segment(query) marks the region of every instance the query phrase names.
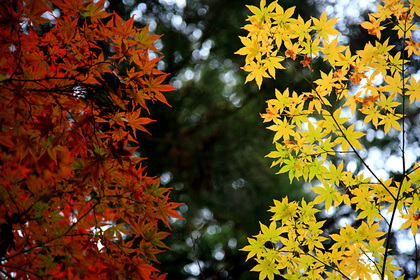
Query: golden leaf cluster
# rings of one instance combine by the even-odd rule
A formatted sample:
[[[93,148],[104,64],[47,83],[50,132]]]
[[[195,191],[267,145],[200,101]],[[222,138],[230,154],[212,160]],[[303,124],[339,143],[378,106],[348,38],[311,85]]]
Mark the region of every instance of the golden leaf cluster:
[[[275,90],[275,98],[267,101],[266,113],[261,115],[265,122],[272,123],[267,128],[275,133],[273,139],[276,149],[267,155],[279,169],[278,173],[288,173],[291,181],[296,178],[316,182],[318,186],[312,187],[316,195],[313,202],[289,202],[287,197],[281,201],[274,201],[275,206],[268,210],[274,214],[269,226],[261,225],[260,233],[249,239],[249,244],[243,250],[258,263],[252,270],[259,272],[259,279],[274,279],[275,275],[281,275],[286,279],[397,279],[405,278],[400,269],[391,259],[389,241],[392,226],[396,217],[402,219],[401,229],[410,228],[414,237],[419,227],[420,195],[417,188],[420,179],[420,165],[416,162],[410,167],[406,166],[406,130],[404,122],[408,108],[415,108],[420,100],[420,82],[409,71],[410,64],[420,53],[420,44],[413,35],[417,29],[417,20],[420,14],[420,2],[415,0],[403,1],[389,0],[377,5],[377,12],[369,14],[369,21],[359,23],[373,38],[362,49],[352,53],[349,46],[340,45],[340,32],[333,27],[338,19],[329,19],[324,11],[319,18],[312,18],[306,21],[299,16],[294,16],[295,7],[284,10],[276,1],[268,5],[262,0],[259,7],[248,6],[252,14],[243,28],[249,32],[246,37],[239,37],[244,45],[236,54],[245,56],[244,70],[249,72],[245,82],[255,80],[260,90],[264,78],[275,78],[275,71],[288,68],[298,71],[291,60],[297,60],[310,71],[311,77],[302,76],[312,89],[308,92],[296,92],[289,88],[283,91]],[[366,161],[364,141],[365,133],[348,116],[362,113],[363,126],[382,131],[385,136],[401,138],[401,164],[403,170],[402,179],[379,177]],[[354,210],[357,222],[341,227],[338,234],[326,235],[322,228],[324,221],[317,221],[315,214],[319,211],[315,205],[324,205],[327,212],[343,204]],[[346,165],[336,158],[346,159],[351,154],[358,162],[360,169],[368,171],[356,173],[346,169]],[[312,62],[321,59],[331,67],[328,73],[313,68]],[[394,33],[399,45],[393,45],[382,34]],[[326,242],[334,245],[325,247]]]

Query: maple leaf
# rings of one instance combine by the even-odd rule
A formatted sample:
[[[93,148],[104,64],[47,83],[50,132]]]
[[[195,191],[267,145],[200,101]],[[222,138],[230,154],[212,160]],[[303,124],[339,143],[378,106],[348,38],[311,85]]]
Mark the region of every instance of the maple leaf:
[[[169,229],[171,228],[169,224],[168,216],[174,218],[183,220],[184,219],[175,209],[180,206],[184,203],[168,202],[169,199],[168,194],[160,199],[158,203],[158,208],[157,210],[159,214],[160,212],[160,218],[165,224]]]
[[[381,210],[377,208],[383,208],[381,207],[377,207],[376,205],[372,204],[368,204],[367,207],[362,209],[358,216],[358,219],[362,219],[367,218],[367,221],[369,225],[372,225],[374,221],[375,217],[376,218],[381,221],[382,217],[379,211]]]
[[[256,36],[254,35],[260,36],[258,35],[266,36],[269,32],[270,27],[270,23],[268,22],[261,22],[256,19],[256,17],[250,16],[252,17],[248,17],[247,21],[250,21],[251,24],[247,24],[242,28],[248,31],[250,36]]]
[[[246,77],[245,83],[249,82],[255,79],[256,82],[259,88],[261,88],[263,77],[268,78],[269,78],[269,76],[266,71],[267,70],[266,66],[263,65],[259,62],[257,62],[251,61],[250,64],[244,66],[242,69],[248,72],[252,72]]]
[[[155,226],[151,224],[147,224],[142,230],[143,230],[143,237],[147,239],[153,246],[166,249],[171,249],[161,241],[166,237],[171,233],[160,231],[158,231],[158,230]]]
[[[413,183],[417,185],[420,183],[420,166],[416,161],[414,164],[414,172],[409,174],[408,176],[412,182]],[[418,207],[419,205],[419,209],[420,208],[420,204],[419,203]],[[417,202],[420,203],[420,201]]]
[[[341,161],[341,162],[337,167],[332,163],[330,161],[330,164],[328,168],[329,170],[323,177],[324,179],[328,179],[335,183],[338,186],[341,180],[341,176],[343,169],[343,161]]]
[[[311,64],[312,60],[306,55],[305,55],[303,60],[299,63],[301,63],[303,67],[307,67],[308,68],[312,71]]]
[[[412,31],[417,30],[418,28],[416,25],[412,24],[410,24],[411,19],[411,15],[405,12],[403,12],[398,22],[393,28],[393,30],[397,30],[398,37],[401,38],[405,37],[406,38],[411,38],[412,36]]]
[[[378,53],[378,49],[373,46],[369,41],[364,47],[363,50],[360,50],[356,51],[357,54],[360,58],[357,65],[359,67],[365,65],[369,65],[372,61],[377,55]],[[355,69],[355,73],[360,72]]]
[[[93,23],[97,22],[99,20],[110,16],[111,14],[105,11],[104,8],[105,0],[100,0],[96,2],[93,1],[89,3],[85,7],[85,11],[82,15],[85,17],[90,17]]]
[[[304,223],[306,218],[310,223],[310,220],[313,220],[315,214],[321,210],[314,208],[314,202],[312,202],[306,203],[305,199],[303,198],[302,199],[300,208],[299,206],[300,211],[300,215],[304,221]]]
[[[314,82],[319,85],[319,89],[320,91],[331,92],[333,87],[335,86],[334,81],[335,83],[335,79],[331,70],[328,75],[321,71],[320,70],[321,76],[322,77]]]
[[[385,81],[388,85],[384,86],[382,89],[382,91],[391,93],[390,98],[392,97],[393,98],[390,100],[386,100],[384,95],[382,93],[381,98],[381,104],[385,102],[387,102],[389,107],[385,108],[388,109],[394,107],[400,103],[394,102],[396,103],[391,103],[392,99],[393,99],[394,99],[396,94],[399,93],[401,94],[403,86],[403,83],[407,82],[407,77],[404,82],[402,80],[399,74],[400,73],[396,73],[392,76],[388,76],[388,75],[384,77]]]
[[[306,142],[311,144],[317,141],[321,141],[326,134],[324,131],[323,127],[320,126],[314,127],[315,126],[311,123],[309,123],[308,127],[308,131],[304,131],[300,134],[305,137],[306,137],[305,143]]]
[[[371,15],[369,15],[369,21],[363,22],[359,24],[365,29],[369,31],[367,32],[371,35],[375,35],[380,41],[381,35],[381,30],[385,29],[385,27],[383,26],[381,26],[381,20],[377,19]]]
[[[365,124],[371,122],[377,129],[378,123],[379,125],[379,120],[381,117],[382,116],[380,112],[377,108],[377,107],[370,106],[368,107],[364,107],[360,109],[361,112],[366,115],[366,116],[363,123]]]
[[[314,26],[313,28],[317,31],[319,35],[323,37],[325,41],[329,42],[329,35],[333,35],[333,36],[342,34],[340,32],[333,28],[332,28],[335,24],[337,20],[337,18],[332,18],[334,19],[327,20],[327,16],[324,10],[321,15],[319,20],[315,18],[312,17],[313,24]]]
[[[391,66],[391,74],[394,74],[397,70],[397,72],[401,72],[401,68],[405,61],[404,59],[401,59],[401,54],[402,53],[398,52],[394,55],[396,56],[388,55],[389,63]]]
[[[345,47],[345,51],[344,54],[340,52],[339,54],[338,52],[338,59],[336,63],[334,64],[337,66],[342,66],[342,70],[343,68],[344,70],[350,68],[350,66],[354,65],[355,61],[357,57],[356,55],[352,55],[352,54],[349,47]]]
[[[234,53],[237,54],[242,55],[246,55],[246,61],[251,61],[255,58],[260,58],[260,44],[257,37],[255,36],[251,36],[251,38],[238,36],[244,46],[236,52]]]
[[[260,116],[265,120],[262,122],[266,122],[273,121],[278,115],[278,109],[275,105],[271,105],[267,102],[268,103],[268,107],[266,109],[266,114],[260,114]]]
[[[287,50],[285,52],[285,56],[288,57],[293,58],[291,59],[295,60],[297,56],[301,52],[302,48],[299,48],[299,43],[296,43],[292,45],[289,41],[285,42],[285,46]]]
[[[316,147],[317,151],[325,161],[327,157],[327,155],[334,155],[335,153],[334,146],[338,144],[331,142],[331,136],[327,138],[322,140],[320,144]]]
[[[290,95],[289,90],[287,87],[286,90],[282,93],[276,89],[275,92],[276,99],[272,99],[267,101],[268,104],[274,106],[279,112],[279,114],[283,113],[283,110],[290,105],[291,102],[289,98]]]
[[[357,140],[365,135],[365,133],[358,131],[354,131],[355,124],[351,124],[347,129],[343,127],[341,129],[342,137],[339,138],[338,141],[341,145],[344,152],[348,151],[348,149],[350,145],[355,149],[359,149],[363,151],[364,150],[359,141]]]
[[[321,50],[324,54],[324,61],[328,60],[333,67],[336,65],[337,61],[340,61],[340,54],[347,49],[343,46],[337,46],[338,40],[337,36],[330,44],[328,41],[324,41],[324,48],[321,48]]]
[[[405,50],[406,50],[408,54],[408,58],[409,57],[413,55],[411,54],[420,55],[420,42],[415,42],[411,39],[413,38],[409,38],[409,40],[406,40],[406,45]]]
[[[295,134],[294,129],[295,125],[290,124],[287,119],[283,120],[275,119],[273,120],[275,124],[268,127],[266,128],[273,131],[277,131],[273,139],[273,143],[277,141],[282,138],[287,141],[289,138]]]
[[[157,69],[156,68],[157,63],[162,59],[162,57],[158,57],[150,60],[149,59],[146,55],[141,55],[137,53],[131,57],[131,61],[135,63],[141,69],[141,73],[144,75],[165,75],[165,73]]]
[[[253,268],[252,267],[251,271],[260,271],[259,280],[262,280],[268,278],[269,280],[273,280],[274,279],[274,275],[280,275],[279,269],[277,267],[276,263],[272,261],[268,258],[263,258],[265,259],[257,259],[258,264]]]
[[[265,225],[261,223],[260,224],[262,234],[264,237],[266,241],[271,241],[269,242],[276,243],[279,239],[279,238],[282,233],[282,232],[281,228],[278,228],[275,221],[272,221],[268,227]]]
[[[303,48],[304,49],[300,52],[303,54],[311,57],[314,56],[318,56],[320,49],[321,51],[320,45],[320,41],[319,37],[314,39],[311,38],[307,40],[302,42],[301,45]]]
[[[275,8],[275,13],[272,15],[275,22],[276,23],[280,25],[286,24],[291,22],[295,19],[291,18],[292,17],[295,11],[296,7],[294,6],[289,8],[285,10],[279,5],[278,4]]]
[[[369,108],[373,107],[377,100],[378,100],[379,96],[380,95],[375,95],[377,96],[370,96],[363,98],[362,107],[365,108]]]
[[[58,1],[55,1],[54,4],[58,6],[63,12],[65,14],[70,16],[74,16],[78,14],[80,12],[85,12],[85,7],[90,3],[85,3],[85,1],[83,0],[79,0],[69,1],[62,0]],[[90,1],[88,2],[92,2],[94,1]]]
[[[355,84],[358,85],[363,79],[367,78],[367,77],[364,70],[360,69],[357,65],[354,67],[354,71],[353,71],[349,80]]]
[[[317,204],[324,202],[325,204],[325,209],[328,211],[333,203],[333,201],[337,201],[337,197],[336,192],[334,189],[334,185],[329,183],[323,182],[323,186],[312,187],[311,189],[315,192],[315,193],[320,194],[315,198],[314,203]],[[333,206],[336,207],[337,205]]]
[[[269,18],[269,13],[271,13],[274,9],[276,7],[276,3],[275,2],[271,3],[267,8],[266,6],[266,2],[265,0],[261,0],[260,4],[260,8],[254,6],[248,5],[245,6],[253,13],[255,18],[258,22],[262,22],[266,20],[266,18]]]
[[[155,122],[156,121],[149,118],[139,117],[140,115],[140,110],[137,110],[133,112],[128,112],[125,114],[125,118],[127,122],[127,125],[131,127],[133,131],[133,134],[136,135],[136,130],[140,130],[150,134],[144,127],[143,125],[153,122]]]
[[[145,262],[147,261],[142,261],[138,266],[137,268],[140,275],[141,275],[141,279],[151,279],[151,274],[154,272],[159,271],[149,263]]]
[[[409,96],[410,102],[411,103],[415,102],[413,101],[415,100],[420,101],[420,81],[417,81],[412,75],[410,78],[410,82],[407,86],[407,90],[405,94]]]
[[[384,125],[384,129],[385,135],[389,132],[390,128],[392,127],[397,130],[402,131],[401,127],[398,121],[399,120],[401,119],[402,115],[400,114],[396,114],[395,115],[394,110],[391,110],[387,112],[386,115],[381,115],[378,117],[382,119],[381,120],[379,123],[379,125]]]
[[[162,84],[166,78],[168,76],[166,75],[151,76],[147,79],[145,81],[147,87],[144,88],[145,90],[152,99],[153,100],[154,98],[163,103],[164,103],[170,107],[172,106],[167,102],[167,101],[165,97],[161,92],[166,92],[176,90],[176,88],[170,85],[166,84]]]
[[[310,180],[311,180],[315,177],[317,177],[319,179],[323,178],[322,177],[328,170],[324,165],[323,167],[324,161],[322,160],[314,159],[312,162],[307,164],[304,169],[303,174],[305,181]]]
[[[310,34],[311,30],[312,32],[311,23],[311,19],[305,22],[304,21],[300,15],[299,15],[297,19],[296,20],[292,20],[291,22],[293,25],[293,29],[298,37],[298,41],[301,42],[311,37]]]
[[[361,102],[363,102],[363,98],[361,96],[360,98],[361,92],[357,92],[356,94],[352,96],[348,96],[346,103],[342,106],[346,106],[350,105],[350,109],[353,115],[356,108],[357,104]]]
[[[322,126],[328,132],[334,132],[340,128],[349,118],[341,117],[341,108],[339,108],[333,112],[333,115],[330,115],[328,111],[323,111],[322,114],[324,116],[324,120],[319,121],[318,125]]]
[[[147,25],[139,32],[135,35],[134,40],[139,43],[139,47],[144,50],[150,50],[155,52],[160,53],[153,44],[156,40],[160,38],[162,35],[149,35],[149,25]]]
[[[51,9],[48,5],[48,4],[43,1],[31,0],[25,2],[24,13],[24,14],[28,19],[28,23],[33,25],[37,28],[41,28],[38,25],[52,21],[44,16],[46,12],[48,12],[52,13]]]
[[[256,238],[247,238],[250,245],[248,245],[240,249],[242,251],[247,251],[249,252],[247,256],[246,260],[248,260],[254,256],[256,255],[258,259],[262,255],[263,255],[266,249],[264,245],[266,241],[262,234],[258,234],[257,236],[253,236]]]
[[[137,34],[137,29],[133,28],[134,20],[134,16],[130,17],[130,19],[125,22],[122,19],[118,14],[114,12],[113,15],[113,23],[115,24],[107,25],[114,33],[114,36],[111,37],[115,37],[115,34],[117,34],[121,36],[122,37],[116,38],[120,40],[125,39],[129,39],[126,37],[131,36]],[[147,32],[146,36],[147,38],[148,31],[148,27],[147,27],[145,32]],[[140,47],[143,48],[143,46]]]
[[[266,67],[270,75],[275,79],[275,69],[286,69],[279,63],[285,59],[282,57],[270,56],[272,57],[268,57],[262,62],[264,63],[264,67]]]
[[[281,202],[277,200],[273,200],[275,206],[269,207],[271,208],[267,211],[274,213],[272,217],[273,222],[274,221],[280,220],[284,222],[289,219],[295,217],[297,214],[296,209],[297,211],[298,207],[297,203],[293,201],[289,203],[287,195],[285,198],[283,198]]]

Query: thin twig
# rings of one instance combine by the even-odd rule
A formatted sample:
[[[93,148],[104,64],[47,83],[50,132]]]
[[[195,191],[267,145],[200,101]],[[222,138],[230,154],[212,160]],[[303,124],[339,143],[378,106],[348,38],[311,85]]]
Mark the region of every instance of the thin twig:
[[[406,33],[404,32],[403,38],[402,43],[403,41],[403,48],[401,49],[402,61],[401,69],[402,81],[402,99],[403,97],[402,106],[402,148],[401,146],[402,153],[403,175],[404,179],[406,174],[405,155],[405,117],[404,119],[405,111],[405,85],[404,81],[405,75],[405,69],[404,65],[405,51],[404,52],[405,47]],[[393,222],[400,198],[400,194],[404,180],[399,184],[396,198],[394,198],[394,202],[395,202],[390,222],[386,239],[386,244],[382,269],[381,280],[385,280],[386,260],[387,262],[388,253],[390,245],[390,240],[392,229]],[[407,24],[407,20],[405,20],[405,24]],[[392,182],[395,184],[395,181]]]
[[[203,272],[201,267],[200,264],[195,248],[196,243],[199,238],[199,237],[195,239],[192,234],[192,230],[190,226],[190,235],[193,245],[192,243],[192,248],[195,258],[196,261],[201,275],[203,279],[203,280],[207,280],[206,279]]]

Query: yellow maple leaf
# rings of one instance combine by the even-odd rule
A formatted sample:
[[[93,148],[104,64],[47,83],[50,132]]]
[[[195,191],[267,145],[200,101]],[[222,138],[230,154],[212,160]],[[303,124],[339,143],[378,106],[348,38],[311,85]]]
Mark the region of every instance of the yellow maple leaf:
[[[385,29],[385,27],[383,26],[381,26],[381,20],[376,18],[371,15],[369,15],[369,21],[361,22],[360,25],[365,29],[369,31],[367,32],[371,35],[375,35],[380,41],[381,35],[381,30]]]
[[[410,100],[410,104],[414,102],[414,100],[420,101],[420,80],[418,81],[412,76],[411,75],[410,82],[406,87],[407,87],[407,90],[405,94],[408,95]]]
[[[324,48],[321,48],[321,50],[324,54],[324,61],[329,61],[329,62],[333,67],[335,66],[337,61],[340,61],[340,52],[341,54],[344,50],[345,52],[346,47],[342,46],[337,46],[338,40],[337,36],[330,44],[329,42],[324,40]]]
[[[275,9],[275,14],[274,12],[273,19],[275,24],[282,25],[292,22],[294,19],[291,18],[293,15],[296,7],[295,6],[288,8],[285,12],[284,9],[279,5],[277,5]]]
[[[268,127],[266,128],[273,131],[277,131],[273,139],[273,143],[277,141],[282,138],[287,141],[288,139],[289,141],[290,136],[294,136],[296,132],[295,133],[294,127],[295,129],[295,125],[290,124],[288,120],[286,119],[282,120],[276,119],[273,120],[275,124]]]
[[[267,8],[266,5],[266,0],[261,0],[260,4],[260,8],[250,5],[246,5],[247,8],[254,14],[253,17],[255,17],[259,22],[263,22],[264,21],[270,17],[270,13],[273,11],[276,6],[277,3],[275,2],[271,3]]]
[[[264,61],[263,59],[264,67],[266,67],[267,68],[270,75],[275,79],[275,69],[286,69],[279,63],[284,60],[284,57],[280,56],[269,56],[271,57],[267,57]]]
[[[265,258],[261,259],[255,259],[258,263],[255,267],[250,270],[260,272],[259,276],[259,280],[263,280],[267,278],[270,280],[274,280],[274,274],[280,275],[279,269],[277,268],[277,264],[272,259],[268,258]]]
[[[363,123],[364,124],[371,122],[375,127],[376,129],[380,121],[379,120],[381,115],[379,109],[378,111],[377,107],[369,106],[371,107],[364,107],[360,109],[361,112],[366,115],[366,116]]]
[[[247,251],[249,252],[246,259],[247,260],[256,255],[258,259],[259,258],[265,253],[266,247],[265,249],[265,244],[266,240],[262,234],[257,234],[259,235],[253,236],[256,238],[247,238],[250,245],[248,245],[240,249],[242,251]]]
[[[299,14],[298,19],[293,19],[292,22],[292,28],[295,32],[297,36],[299,42],[301,42],[307,39],[311,38],[311,37],[310,33],[312,29],[311,26],[311,19],[305,22]]]
[[[268,227],[260,222],[260,226],[262,234],[263,235],[265,240],[270,242],[275,243],[279,240],[279,238],[282,233],[282,229],[277,227],[276,221],[272,221]]]
[[[280,221],[284,222],[289,219],[295,217],[297,214],[298,204],[294,201],[290,202],[288,201],[288,197],[286,196],[287,197],[283,198],[281,202],[277,200],[273,200],[275,206],[269,207],[271,208],[267,211],[274,213],[272,218],[270,219],[273,221],[277,221],[282,220]]]
[[[396,114],[395,115],[394,110],[389,110],[386,115],[380,115],[381,120],[379,123],[379,125],[384,125],[384,130],[385,136],[389,131],[391,127],[392,127],[397,130],[402,131],[401,127],[398,121],[403,116],[400,114]]]
[[[398,36],[400,38],[411,38],[412,36],[412,31],[417,30],[418,28],[416,25],[411,23],[411,15],[407,13],[406,13],[402,15],[398,23],[393,29],[393,30],[397,30]]]
[[[341,108],[338,108],[337,110],[333,112],[333,116],[327,111],[323,110],[321,115],[323,115],[325,120],[321,120],[317,123],[321,126],[327,131],[325,132],[333,132],[335,133],[339,128],[338,126],[342,127],[341,126],[350,118],[341,117]]]
[[[364,150],[359,141],[357,140],[365,135],[365,133],[358,131],[354,131],[355,124],[351,124],[347,129],[343,127],[341,128],[342,136],[337,139],[338,142],[341,143],[342,148],[344,153],[348,152],[349,146],[351,146],[355,149],[359,149],[363,151],[365,151]]]
[[[246,55],[246,61],[251,61],[255,58],[257,58],[261,57],[260,48],[260,44],[258,40],[257,36],[252,36],[251,38],[239,36],[240,39],[244,46],[236,52],[234,53],[237,54],[242,55]]]
[[[391,89],[385,87],[383,88],[386,88],[386,91],[391,90],[389,91],[394,92],[388,97],[386,97],[386,95],[381,93],[380,96],[380,100],[375,103],[383,110],[386,111],[390,111],[395,110],[393,109],[402,103],[395,101],[394,100],[396,96],[396,90],[398,89],[394,89],[391,87],[396,87],[395,83],[391,83],[390,85]]]
[[[348,97],[344,105],[342,106],[346,106],[350,105],[350,109],[353,115],[355,113],[356,107],[358,103],[363,102],[363,98],[361,96],[360,98],[361,92],[357,92],[355,95],[349,96]]]
[[[316,80],[315,82],[318,86],[319,84],[319,91],[321,92],[325,91],[325,92],[329,93],[331,92],[333,87],[335,87],[335,79],[333,75],[333,71],[329,71],[328,75],[321,71],[320,70],[321,78]]]
[[[323,185],[321,186],[311,187],[311,188],[314,192],[318,194],[314,201],[314,204],[319,204],[323,202],[325,202],[325,208],[327,213],[333,203],[333,201],[337,201],[337,193],[335,189],[334,191],[334,184],[328,183],[330,182],[322,181]],[[334,207],[336,206],[338,205],[334,205]]]
[[[314,23],[314,28],[317,32],[319,35],[323,37],[325,41],[329,41],[329,35],[340,35],[341,33],[337,30],[333,28],[332,28],[335,24],[337,22],[337,18],[332,18],[334,19],[327,20],[327,17],[325,11],[323,11],[322,15],[321,15],[319,20],[315,18],[312,17],[313,25]]]
[[[249,82],[255,79],[256,82],[260,90],[263,78],[269,78],[270,76],[266,73],[267,68],[259,62],[251,61],[250,64],[244,66],[242,69],[248,72],[252,72],[246,77],[245,83]]]
[[[356,55],[352,55],[350,49],[350,47],[345,47],[344,55],[342,52],[338,53],[338,59],[336,63],[336,66],[340,66],[345,70],[350,68],[350,66],[354,65],[354,63],[357,57]]]
[[[301,53],[306,55],[310,57],[311,56],[317,56],[319,51],[320,51],[320,40],[319,38],[311,39],[313,38],[308,38],[308,39],[301,42],[301,47],[302,45],[303,49],[301,52]]]
[[[411,228],[413,235],[417,235],[416,234],[420,225],[419,213],[410,207],[409,212],[408,214],[403,214],[402,217],[403,219],[407,219],[406,220],[402,225],[400,229]]]

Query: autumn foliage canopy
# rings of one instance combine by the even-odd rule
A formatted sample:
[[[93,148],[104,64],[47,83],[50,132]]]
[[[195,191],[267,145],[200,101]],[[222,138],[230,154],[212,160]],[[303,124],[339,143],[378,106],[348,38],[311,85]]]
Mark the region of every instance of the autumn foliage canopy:
[[[21,279],[163,279],[165,277],[152,264],[157,261],[156,254],[168,249],[162,241],[169,233],[168,217],[181,218],[175,209],[179,204],[169,201],[169,190],[160,186],[159,179],[148,175],[138,149],[141,145],[142,134],[148,133],[145,126],[154,120],[143,116],[149,112],[148,107],[156,101],[168,104],[162,92],[173,91],[173,87],[164,83],[166,75],[155,67],[161,57],[150,59],[149,52],[159,53],[153,44],[160,36],[149,34],[147,26],[141,29],[134,27],[132,18],[125,22],[116,14],[107,13],[104,9],[105,1],[63,0],[46,1],[30,0],[5,0],[0,5],[0,236],[0,273],[3,277]]]
[[[248,240],[249,244],[242,249],[257,263],[252,270],[259,273],[259,279],[273,279],[277,274],[289,279],[420,279],[420,274],[417,242],[420,204],[420,167],[417,156],[410,149],[418,138],[418,130],[413,117],[418,112],[420,97],[420,83],[415,67],[420,51],[417,32],[420,13],[420,1],[387,0],[377,4],[377,11],[369,14],[369,20],[359,24],[372,37],[362,49],[355,51],[340,43],[340,33],[334,26],[338,19],[328,19],[325,11],[317,18],[304,19],[294,15],[295,8],[284,9],[277,1],[270,3],[262,0],[259,7],[247,6],[252,13],[248,18],[249,23],[243,27],[248,34],[240,38],[244,46],[236,53],[245,57],[246,82],[255,81],[260,89],[264,79],[275,78],[278,70],[289,68],[307,82],[308,92],[296,92],[291,88],[275,91],[275,96],[267,102],[266,112],[260,116],[271,125],[266,128],[274,132],[273,141],[276,149],[268,154],[279,173],[288,173],[290,180],[300,179],[313,184],[314,200],[297,202],[285,198],[281,201],[275,200],[269,211],[272,215],[269,225],[261,224],[261,232]],[[385,175],[369,163],[369,140],[365,139],[367,132],[373,132],[398,142],[393,162],[401,171],[400,176]],[[343,208],[350,213],[350,218],[333,233],[324,230],[325,219],[320,220],[320,210],[336,213]],[[414,249],[413,257],[397,262],[398,250],[392,250],[391,239],[396,229],[406,234],[406,247]],[[328,65],[327,71],[316,68],[320,60]],[[401,266],[410,261],[414,266],[404,271]],[[357,163],[358,168],[349,168],[349,161]]]

